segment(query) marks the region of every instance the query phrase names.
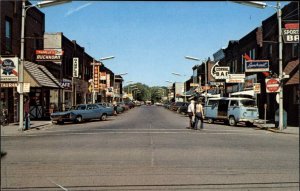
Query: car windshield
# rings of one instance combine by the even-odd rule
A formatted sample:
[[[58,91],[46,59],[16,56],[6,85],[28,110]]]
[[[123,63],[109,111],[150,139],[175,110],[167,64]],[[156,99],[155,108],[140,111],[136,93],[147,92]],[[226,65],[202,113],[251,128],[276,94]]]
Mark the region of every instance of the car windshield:
[[[255,101],[253,100],[241,100],[240,102],[242,106],[249,107],[255,107],[256,105],[255,106]]]

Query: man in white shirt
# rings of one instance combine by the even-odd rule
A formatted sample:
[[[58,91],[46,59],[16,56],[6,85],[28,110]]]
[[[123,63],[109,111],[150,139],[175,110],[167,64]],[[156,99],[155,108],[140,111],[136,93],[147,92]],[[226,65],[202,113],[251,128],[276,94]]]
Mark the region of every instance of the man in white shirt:
[[[192,129],[194,125],[195,115],[195,101],[193,100],[191,100],[191,102],[188,107],[188,111],[187,112],[190,120],[189,123],[189,127],[186,128],[191,129]]]

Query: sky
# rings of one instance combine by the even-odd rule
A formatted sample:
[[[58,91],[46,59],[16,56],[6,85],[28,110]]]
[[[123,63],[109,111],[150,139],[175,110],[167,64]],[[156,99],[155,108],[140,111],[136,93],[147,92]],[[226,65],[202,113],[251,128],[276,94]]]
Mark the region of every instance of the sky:
[[[171,2],[149,1],[71,1],[73,2],[40,9],[45,14],[46,32],[63,32],[64,35],[71,40],[75,40],[80,46],[85,47],[86,52],[96,59],[98,59],[109,56],[114,56],[114,59],[104,61],[102,62],[116,74],[129,73],[123,76],[125,83],[131,81],[143,83],[149,86],[167,86],[170,84],[165,81],[180,82],[187,81],[192,74],[192,67],[199,63],[195,61],[185,59],[184,56],[192,56],[201,59],[213,58],[213,54],[221,48],[226,48],[230,40],[238,40],[253,30],[257,27],[261,26],[261,22],[277,12],[271,6],[264,9],[260,9],[239,4],[228,1],[211,2],[207,1],[192,1],[188,2],[182,1]],[[268,4],[276,6],[276,2],[269,1]],[[178,76],[171,74],[173,72],[181,74],[183,76]],[[283,1],[282,6],[288,3]]]

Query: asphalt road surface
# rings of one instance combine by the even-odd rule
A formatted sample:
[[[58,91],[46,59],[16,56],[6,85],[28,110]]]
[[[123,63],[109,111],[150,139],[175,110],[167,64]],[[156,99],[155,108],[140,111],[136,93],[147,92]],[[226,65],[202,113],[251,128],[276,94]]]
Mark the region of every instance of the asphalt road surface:
[[[185,129],[189,122],[187,117],[157,106],[141,106],[115,117],[111,117],[108,121],[94,121],[78,124],[55,125],[38,131],[32,131],[22,136],[1,137],[1,147],[8,153],[1,161],[1,190],[39,191],[66,190],[279,190],[299,190],[299,135],[279,134],[244,126],[232,127],[221,124],[205,124],[205,130],[193,130]]]

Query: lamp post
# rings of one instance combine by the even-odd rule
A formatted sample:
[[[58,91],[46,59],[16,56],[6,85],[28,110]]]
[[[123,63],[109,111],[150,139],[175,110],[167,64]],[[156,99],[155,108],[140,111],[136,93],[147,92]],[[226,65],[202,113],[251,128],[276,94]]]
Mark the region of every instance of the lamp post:
[[[202,65],[204,61],[205,79],[205,105],[207,101],[207,89],[208,85],[207,80],[208,82],[207,77],[208,79],[207,70],[207,61],[206,59],[202,59],[202,60],[198,58],[190,56],[185,56],[186,59],[192,60],[196,61],[201,62]],[[201,86],[201,81],[200,84]]]
[[[93,64],[92,62],[93,68],[93,81],[92,96],[92,102],[94,105],[95,101],[95,91],[94,84],[95,84],[94,82],[95,78],[94,80],[95,76],[94,77],[95,73],[95,65],[97,65],[97,62],[96,64],[95,59],[93,59]],[[108,57],[104,57],[99,59],[100,64],[101,66],[101,61],[110,60],[108,59],[113,59],[114,57],[115,56],[110,56]],[[98,75],[100,75],[100,70],[99,73]]]
[[[20,56],[19,75],[18,81],[19,89],[19,129],[23,131],[23,127],[24,123],[23,124],[24,118],[24,94],[23,90],[24,84],[24,62],[25,60],[24,55],[25,33],[25,25],[26,13],[30,8],[35,7],[43,8],[46,7],[53,6],[64,3],[71,2],[70,0],[61,0],[43,1],[36,3],[38,4],[31,5],[27,5],[26,7],[26,0],[22,0],[22,10],[21,29],[21,39]]]
[[[276,6],[275,6],[267,4],[263,2],[255,1],[234,1],[232,2],[239,3],[245,5],[263,9],[267,7],[270,7],[275,8],[276,12],[277,12],[278,28],[278,33],[279,53],[279,77],[280,83],[279,102],[279,130],[282,131],[283,129],[283,81],[282,81],[284,78],[282,68],[282,54],[283,50],[282,35],[282,25],[281,14],[282,16],[281,6],[279,2],[278,1]]]
[[[184,83],[184,102],[186,102],[186,80]],[[172,72],[172,74],[177,76],[181,76],[182,77],[187,75],[182,75],[178,73]]]

